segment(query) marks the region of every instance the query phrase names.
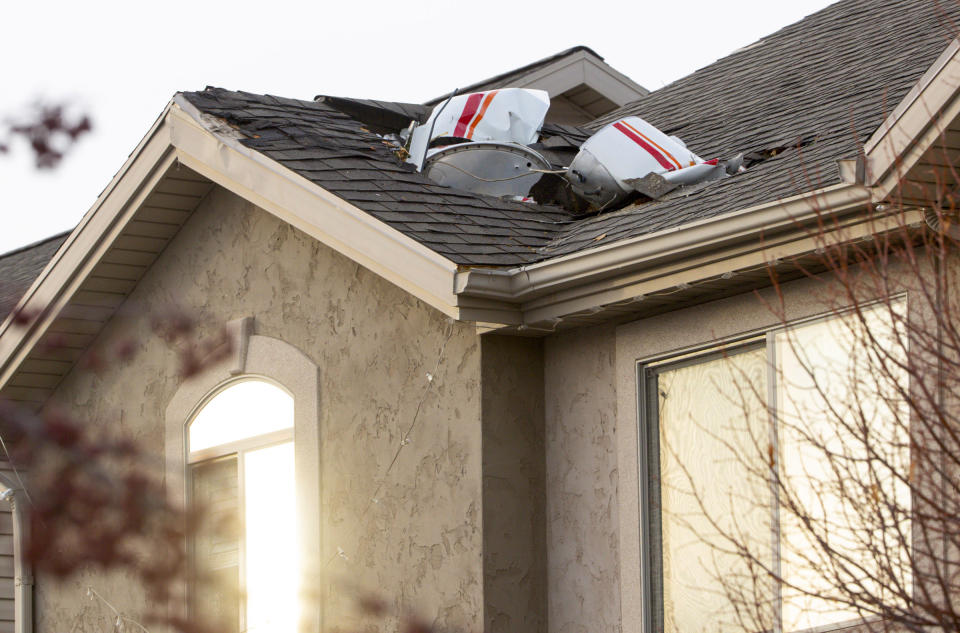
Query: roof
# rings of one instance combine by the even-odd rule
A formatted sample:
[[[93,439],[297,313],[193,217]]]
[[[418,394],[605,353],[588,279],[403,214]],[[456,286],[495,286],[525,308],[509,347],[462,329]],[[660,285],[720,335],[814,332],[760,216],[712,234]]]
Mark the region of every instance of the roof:
[[[47,264],[40,245],[9,254],[2,280],[38,277],[17,304],[34,317],[21,324],[8,317],[0,326],[0,394],[31,406],[42,406],[214,187],[218,186],[246,199],[456,320],[475,323],[479,331],[539,335],[616,319],[639,318],[769,285],[769,240],[774,239],[782,272],[798,275],[788,262],[811,255],[810,230],[827,216],[843,224],[844,239],[864,239],[896,221],[923,226],[922,209],[873,206],[916,185],[957,180],[942,153],[960,140],[960,38],[947,42],[958,6],[938,14],[936,0],[845,0],[623,108],[619,114],[639,113],[670,133],[679,133],[704,158],[747,150],[748,171],[734,177],[671,192],[667,198],[584,219],[560,209],[488,198],[435,185],[398,159],[395,146],[374,131],[424,113],[418,105],[343,99],[300,101],[217,89],[176,95],[75,230]],[[586,131],[554,125],[540,145],[558,157],[575,152]],[[835,161],[862,153],[863,161]]]
[[[960,16],[960,5],[941,5],[935,0],[843,0],[736,52],[593,123],[594,130],[615,117],[637,113],[669,134],[678,134],[703,158],[728,157],[743,150],[755,161],[745,174],[672,193],[666,199],[581,219],[563,209],[502,201],[436,185],[397,159],[389,145],[360,119],[372,112],[390,114],[381,124],[424,115],[420,105],[331,98],[304,101],[210,88],[183,96],[204,115],[224,119],[240,132],[242,144],[316,184],[462,268],[510,267],[552,261],[558,256],[581,253],[715,217],[840,181],[836,160],[856,156],[862,144],[930,66],[954,35],[952,21]],[[0,257],[0,279],[12,280],[0,296],[0,309],[16,300],[63,240],[63,235]],[[583,138],[580,131],[570,127],[569,139],[576,144]],[[513,72],[521,72],[550,61],[551,57]]]
[[[477,92],[503,86],[508,86],[519,81],[524,77],[559,60],[579,52],[584,52],[595,57],[601,62],[605,59],[587,46],[580,45],[572,47],[555,54],[517,68],[474,83],[459,89],[459,93]],[[425,102],[426,105],[436,105],[448,97],[449,93],[431,99]]]
[[[0,320],[7,316],[15,306],[34,280],[40,273],[70,233],[64,232],[0,255],[0,304]]]
[[[541,251],[544,256],[572,253],[595,244],[599,235],[609,242],[679,226],[840,182],[837,159],[855,158],[865,142],[956,35],[960,4],[927,0],[842,0],[592,123],[595,129],[626,115],[640,116],[666,133],[679,136],[702,158],[730,157],[739,152],[777,155],[752,166],[746,173],[665,200],[591,218],[572,225]]]
[[[248,137],[241,142],[288,167],[462,266],[512,266],[535,262],[701,220],[840,182],[837,160],[856,156],[863,143],[953,38],[952,19],[960,16],[960,6],[953,4],[941,10],[936,0],[842,0],[594,122],[594,128],[628,114],[640,115],[667,133],[680,136],[703,158],[728,158],[741,151],[757,161],[742,175],[673,193],[663,200],[579,220],[562,209],[502,201],[438,186],[400,162],[385,143],[355,120],[326,103],[299,101],[212,88],[184,96],[201,111],[227,120]]]
[[[557,228],[573,220],[572,214],[560,209],[505,201],[437,185],[398,159],[391,145],[357,121],[325,102],[302,101],[213,88],[199,92],[184,93],[184,97],[202,112],[224,119],[244,135],[241,142],[324,188],[458,264],[511,266],[535,261],[540,258],[539,250],[553,240]]]

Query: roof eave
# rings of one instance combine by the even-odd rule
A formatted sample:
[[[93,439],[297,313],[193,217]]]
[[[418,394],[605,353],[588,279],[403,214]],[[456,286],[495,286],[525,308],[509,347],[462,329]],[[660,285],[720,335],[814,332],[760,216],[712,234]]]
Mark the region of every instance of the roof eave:
[[[787,254],[786,243],[804,241],[806,225],[826,215],[837,216],[862,208],[871,201],[871,190],[861,185],[844,183],[791,198],[749,208],[714,218],[509,270],[471,269],[458,273],[456,283],[457,295],[499,301],[515,306],[519,323],[530,325],[561,319],[575,312],[600,308],[604,304],[623,301],[651,292],[694,281],[738,266],[759,265]],[[472,312],[465,310],[464,317],[470,318]]]
[[[835,218],[889,198],[903,178],[960,115],[960,40],[953,41],[865,144],[861,170],[855,168],[853,161],[839,160],[843,183],[693,223],[507,271],[474,269],[458,272],[455,289],[462,301],[468,297],[502,302],[515,310],[510,321],[535,328],[537,324],[554,322],[578,311],[601,311],[603,305],[633,300],[645,293],[688,283],[742,266],[760,265],[772,259],[813,249],[805,225],[826,215]],[[920,221],[914,212],[907,209],[909,217],[900,221]],[[862,223],[857,232],[876,230]],[[464,310],[463,317],[471,318],[471,310]]]
[[[261,207],[411,293],[449,316],[459,317],[453,287],[453,276],[458,268],[455,263],[268,157],[243,145],[237,139],[211,131],[204,123],[202,113],[179,94],[174,100],[176,107],[170,114],[174,124],[173,143],[177,149],[177,156],[184,164],[218,184]]]
[[[0,389],[4,388],[123,231],[171,166],[180,163],[257,205],[392,282],[450,317],[461,318],[453,288],[456,264],[272,160],[242,145],[236,139],[206,128],[198,111],[179,95],[172,100],[134,152],[0,326]],[[14,319],[15,314],[32,315],[25,325]]]

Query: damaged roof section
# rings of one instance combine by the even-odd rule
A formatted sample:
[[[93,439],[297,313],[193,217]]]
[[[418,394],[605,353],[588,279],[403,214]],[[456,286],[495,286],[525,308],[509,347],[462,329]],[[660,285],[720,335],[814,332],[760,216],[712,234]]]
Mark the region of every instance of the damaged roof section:
[[[402,163],[394,146],[378,135],[401,129],[397,122],[426,121],[427,106],[323,97],[319,102],[298,101],[213,89],[183,95],[201,111],[226,120],[245,136],[245,143],[462,266],[512,266],[532,263],[722,215],[841,182],[837,160],[855,157],[871,134],[955,36],[953,21],[960,17],[960,4],[948,3],[938,9],[931,0],[844,0],[589,124],[589,133],[581,127],[544,125],[537,150],[554,165],[569,161],[589,135],[610,122],[637,115],[669,136],[680,136],[697,156],[728,158],[742,152],[747,171],[737,176],[675,189],[659,199],[584,218],[559,207],[514,202],[442,187]]]
[[[960,4],[918,0],[846,0],[826,8],[590,124],[594,130],[623,116],[639,115],[668,134],[682,136],[692,150],[706,157],[732,150],[743,152],[750,169],[739,177],[683,192],[676,198],[622,210],[614,214],[585,219],[543,250],[545,255],[555,256],[575,252],[594,243],[601,235],[603,243],[671,228],[841,182],[837,160],[856,157],[866,140],[957,34]]]
[[[560,209],[505,201],[437,185],[401,161],[396,154],[397,148],[353,118],[325,102],[303,101],[209,88],[202,92],[184,93],[184,97],[202,112],[225,120],[244,136],[242,142],[446,257],[457,264],[507,266],[528,263],[539,259],[539,250],[554,238],[559,227],[572,220],[572,215]]]

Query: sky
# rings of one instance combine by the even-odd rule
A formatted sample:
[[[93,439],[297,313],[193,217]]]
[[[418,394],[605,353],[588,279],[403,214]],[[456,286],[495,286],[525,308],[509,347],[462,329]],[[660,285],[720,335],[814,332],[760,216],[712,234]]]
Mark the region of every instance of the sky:
[[[75,226],[178,90],[202,90],[206,85],[306,99],[322,94],[412,102],[421,102],[580,44],[590,46],[613,67],[653,91],[826,6],[831,0],[751,0],[666,2],[597,0],[591,2],[492,0],[479,4],[435,1],[294,2],[287,0],[214,2],[169,0],[159,3],[50,0],[46,2],[4,2],[0,57],[0,120],[18,120],[35,101],[69,103],[73,111],[88,113],[95,129],[78,142],[55,171],[37,171],[27,146],[14,144],[0,162],[0,254]]]

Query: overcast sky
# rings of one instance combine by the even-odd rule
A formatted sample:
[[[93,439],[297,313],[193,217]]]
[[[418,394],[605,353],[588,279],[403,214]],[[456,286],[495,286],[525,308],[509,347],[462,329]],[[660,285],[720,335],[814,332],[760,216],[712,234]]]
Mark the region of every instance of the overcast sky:
[[[177,90],[202,90],[206,85],[307,99],[323,94],[419,102],[577,45],[589,45],[611,65],[652,91],[832,3],[828,0],[754,0],[659,2],[601,0],[547,3],[495,0],[476,3],[417,1],[292,2],[287,0],[214,2],[169,0],[162,3],[73,1],[4,2],[0,54],[3,88],[0,92],[0,118],[15,118],[32,100],[68,100],[93,117],[95,127],[53,172],[37,172],[26,147],[14,145],[12,154],[0,157],[0,253],[75,226]]]

